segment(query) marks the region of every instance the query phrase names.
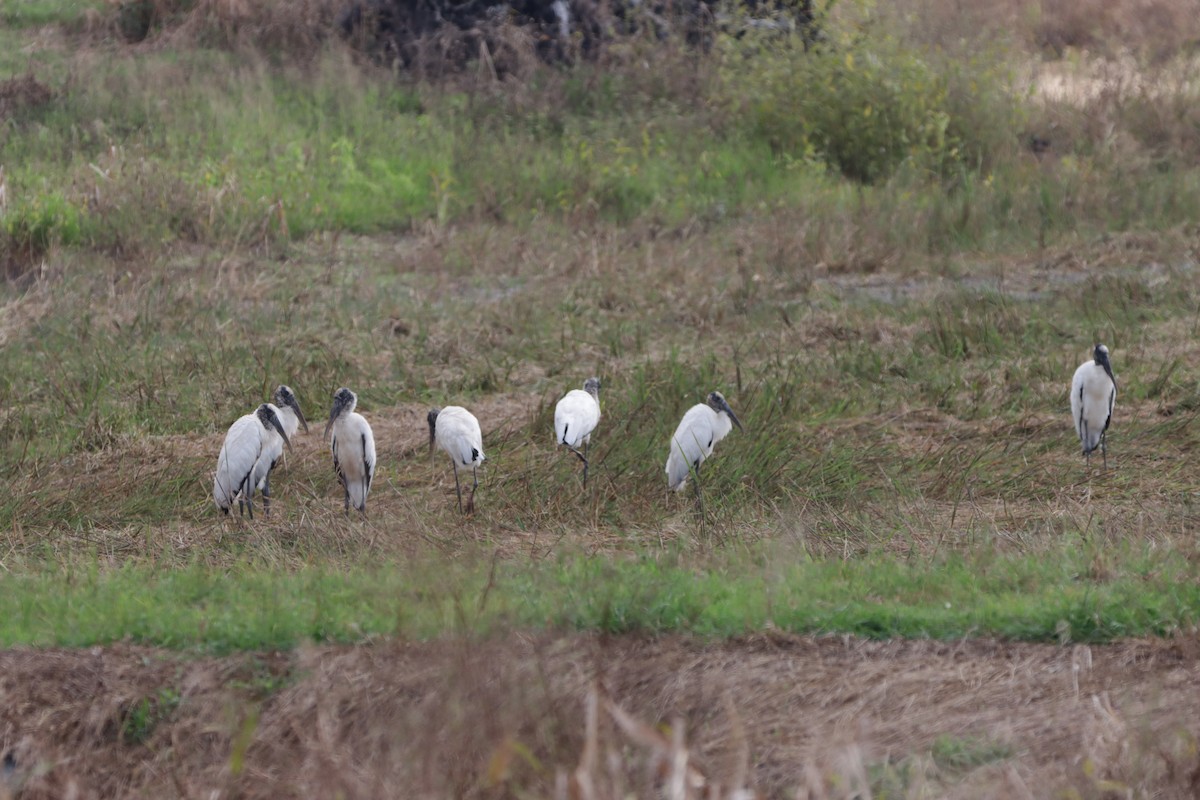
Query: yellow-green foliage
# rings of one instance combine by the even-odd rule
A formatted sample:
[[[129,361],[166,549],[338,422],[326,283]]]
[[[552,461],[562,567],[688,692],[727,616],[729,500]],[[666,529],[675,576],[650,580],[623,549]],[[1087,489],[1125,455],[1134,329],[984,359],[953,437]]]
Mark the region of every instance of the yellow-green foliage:
[[[1017,117],[1016,104],[1006,88],[1005,72],[995,63],[978,56],[965,60],[909,45],[863,10],[850,20],[830,19],[820,40],[811,47],[798,38],[759,32],[725,41],[722,78],[727,101],[736,107],[750,134],[766,140],[777,153],[792,158],[820,159],[850,179],[869,184],[887,178],[903,163],[943,171],[965,163],[973,167],[987,161],[1014,136]]]
[[[54,244],[73,245],[79,243],[84,235],[85,220],[84,213],[61,193],[56,191],[32,196],[31,200],[19,204],[0,215],[0,246],[32,254],[41,254]]]

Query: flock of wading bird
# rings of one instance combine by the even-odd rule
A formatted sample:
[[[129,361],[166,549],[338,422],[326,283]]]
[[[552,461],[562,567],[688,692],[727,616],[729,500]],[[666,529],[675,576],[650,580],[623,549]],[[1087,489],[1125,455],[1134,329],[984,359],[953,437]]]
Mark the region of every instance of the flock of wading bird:
[[[213,492],[216,506],[228,515],[236,501],[241,514],[253,515],[254,492],[261,492],[264,512],[270,514],[270,475],[299,428],[309,429],[294,392],[283,384],[274,393],[272,403],[266,403],[232,423],[219,454]],[[356,411],[357,395],[346,387],[336,390],[325,434],[330,440],[334,469],[342,485],[346,512],[352,507],[364,514],[376,466],[376,448],[371,425]],[[712,453],[715,445],[736,426],[743,426],[720,392],[712,391],[704,404],[696,404],[685,413],[673,436],[666,467],[669,489],[681,491],[688,479]],[[459,467],[471,467],[473,482],[465,511],[472,512],[478,481],[477,468],[485,461],[480,424],[473,414],[459,405],[431,409],[427,416],[431,453],[436,445],[449,455],[453,467],[459,510],[464,511]],[[583,483],[586,487],[589,463],[587,456],[591,436],[600,421],[600,380],[593,376],[579,389],[569,391],[556,405],[554,419],[555,442],[574,453],[583,464]]]
[[[282,384],[273,395],[273,401],[236,420],[228,431],[219,455],[214,483],[214,501],[228,515],[236,501],[240,513],[252,516],[254,492],[261,492],[264,512],[270,514],[270,475],[300,426],[309,429],[293,390]],[[376,469],[376,448],[371,426],[356,410],[357,396],[348,387],[337,389],[324,435],[330,439],[334,469],[342,485],[346,513],[353,507],[365,515],[367,498]],[[682,491],[690,475],[699,498],[698,469],[735,424],[742,431],[741,423],[721,393],[713,390],[702,404],[693,405],[684,415],[672,436],[665,468],[670,490]],[[1073,375],[1070,397],[1073,423],[1089,466],[1091,453],[1100,448],[1107,469],[1106,435],[1115,403],[1116,385],[1106,345],[1096,344],[1092,358],[1080,365]],[[436,444],[449,455],[453,467],[459,511],[464,511],[459,467],[471,467],[473,482],[465,511],[472,512],[478,481],[477,469],[485,459],[480,426],[475,416],[461,406],[430,409],[427,416],[431,454]],[[593,376],[579,389],[569,391],[557,403],[554,416],[555,444],[564,446],[581,460],[585,487],[589,464],[587,456],[591,436],[600,421],[600,380]]]

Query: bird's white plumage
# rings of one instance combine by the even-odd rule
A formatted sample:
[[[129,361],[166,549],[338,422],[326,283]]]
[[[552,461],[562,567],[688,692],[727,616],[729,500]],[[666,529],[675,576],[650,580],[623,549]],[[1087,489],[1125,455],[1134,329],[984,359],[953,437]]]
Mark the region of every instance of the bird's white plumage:
[[[485,460],[483,450],[481,429],[476,417],[464,408],[456,406],[447,406],[439,410],[436,419],[435,440],[437,445],[448,454],[457,466],[465,466],[476,467]]]
[[[1073,376],[1070,400],[1073,422],[1085,456],[1097,448],[1108,425],[1115,404],[1116,386],[1103,366],[1090,359],[1079,366]]]
[[[556,405],[554,418],[555,440],[556,444],[565,444],[573,448],[578,448],[590,441],[590,436],[597,426],[600,418],[600,408],[597,399],[586,391],[577,389],[568,392]]]
[[[254,413],[239,418],[230,426],[219,454],[214,484],[214,501],[220,510],[229,510],[240,494],[247,492],[254,484],[252,474],[261,450],[261,439],[255,430],[263,428]]]
[[[275,430],[266,428],[256,413],[243,415],[233,423],[228,431],[218,458],[217,471],[214,480],[214,500],[218,508],[228,511],[240,496],[247,501],[251,500],[258,481],[256,467],[264,450],[277,444],[281,451],[284,445],[283,440]],[[273,405],[269,407],[277,412]]]
[[[716,411],[707,404],[697,404],[686,412],[672,437],[670,453],[666,465],[669,489],[678,491],[683,489],[691,470],[698,467],[712,454],[715,444],[728,435],[734,425],[728,414]]]
[[[365,514],[365,505],[375,470],[376,462],[376,452],[372,429],[364,417],[352,410],[339,416],[332,424],[331,446],[335,467],[349,496],[349,504]]]
[[[298,430],[300,425],[300,420],[296,413],[290,406],[285,405],[276,409],[280,418],[284,431],[289,439],[293,438]]]

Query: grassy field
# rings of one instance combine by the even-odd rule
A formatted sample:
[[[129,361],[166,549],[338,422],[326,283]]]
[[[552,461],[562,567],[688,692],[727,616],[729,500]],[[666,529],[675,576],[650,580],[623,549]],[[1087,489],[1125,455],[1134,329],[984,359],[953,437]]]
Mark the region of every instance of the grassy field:
[[[189,658],[326,643],[465,642],[534,636],[693,635],[717,650],[757,635],[846,633],[874,639],[992,637],[1076,645],[1142,637],[1190,640],[1200,614],[1198,254],[1200,183],[1195,19],[1172,4],[1094,4],[961,8],[953,22],[937,0],[912,0],[884,9],[846,0],[825,19],[826,44],[812,51],[772,38],[719,39],[710,56],[637,39],[618,43],[597,62],[549,68],[499,52],[504,81],[473,65],[437,78],[396,73],[317,35],[287,3],[162,5],[161,24],[143,44],[121,42],[111,5],[0,1],[0,481],[0,644],[75,647],[125,642],[182,650]],[[224,519],[211,504],[212,473],[226,428],[285,382],[294,388],[311,425],[274,476],[271,518]],[[321,431],[336,387],[353,387],[379,443],[379,467],[366,518],[346,517]],[[683,411],[719,388],[743,421],[703,467],[704,507],[665,489],[667,441]],[[1106,469],[1081,458],[1066,401],[1070,376],[1099,340],[1110,346],[1119,389]],[[916,773],[943,787],[1014,748],[958,732],[919,743],[927,762],[876,762],[868,783],[879,796],[917,797]],[[458,514],[449,463],[427,453],[427,409],[461,403],[480,417],[487,459],[472,516]],[[604,381],[589,484],[582,488],[576,458],[552,445],[553,403],[592,374]],[[1098,776],[1079,797],[1107,796]]]
[[[400,82],[330,45],[302,63],[265,58],[241,46],[127,49],[71,16],[58,30],[10,10],[26,71],[8,83],[3,230],[9,277],[0,324],[0,472],[13,490],[0,503],[12,614],[0,626],[4,642],[140,641],[246,647],[377,633],[436,636],[463,602],[481,609],[454,622],[474,630],[508,618],[515,624],[740,633],[775,625],[795,630],[955,637],[971,631],[1037,638],[1162,634],[1193,624],[1198,606],[1185,579],[1194,560],[1195,334],[1200,314],[1193,229],[1200,171],[1184,165],[1190,140],[1155,149],[1134,123],[1151,98],[1163,112],[1192,95],[1182,76],[1175,93],[1053,100],[1020,93],[1019,65],[993,53],[953,67],[918,37],[853,38],[879,23],[864,11],[830,19],[829,33],[848,50],[808,56],[775,43],[754,58],[735,48],[687,73],[687,52],[630,50],[658,60],[651,74],[622,59],[561,72],[531,67],[525,86],[494,86],[472,73],[441,84]],[[210,475],[225,427],[282,381],[294,386],[317,431],[335,387],[353,386],[379,437],[380,467],[367,521],[343,519],[320,436],[301,437],[277,479],[275,516],[249,524],[221,519],[209,503]],[[669,433],[685,408],[719,387],[748,426],[722,443],[705,476],[706,510],[666,493],[662,473]],[[1109,471],[1081,463],[1066,414],[1065,384],[1098,339],[1110,345],[1121,388]],[[477,411],[489,458],[475,516],[459,519],[447,495],[448,465],[425,456],[424,409],[453,401]],[[553,401],[593,373],[605,381],[592,484],[581,490],[574,460],[552,450]],[[837,148],[776,69],[823,77],[856,113]],[[299,597],[313,583],[330,589],[318,612],[289,615],[257,601],[262,592]],[[872,112],[891,126],[940,120],[934,139],[881,140]],[[189,608],[210,592],[237,621],[260,617],[235,632]],[[852,56],[867,47],[914,83],[889,86]],[[1077,118],[1100,108],[1118,125],[1096,142]],[[1023,149],[1027,130],[1054,136],[1049,154]],[[1180,54],[1151,69],[1186,76],[1190,62]],[[686,106],[678,93],[701,89],[710,102]],[[79,574],[89,601],[71,602]],[[1195,135],[1181,119],[1165,134]]]

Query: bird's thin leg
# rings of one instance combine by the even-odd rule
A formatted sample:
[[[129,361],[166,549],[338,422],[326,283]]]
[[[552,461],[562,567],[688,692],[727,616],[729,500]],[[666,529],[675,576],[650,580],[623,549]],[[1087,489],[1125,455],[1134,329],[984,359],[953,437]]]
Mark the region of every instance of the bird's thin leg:
[[[269,473],[265,480],[262,494],[263,502],[263,507],[265,516],[269,517],[270,513],[270,496]]]
[[[253,510],[253,495],[254,487],[251,481],[251,476],[247,475],[245,480],[242,485],[243,488],[242,495],[245,501],[246,512],[252,521],[254,517]]]
[[[583,452],[583,487],[586,488],[587,479],[588,475],[589,463],[587,456],[590,442],[586,441],[585,440]]]
[[[569,445],[565,445],[568,449],[580,459],[584,466],[583,481],[586,487],[586,482],[589,463],[587,458],[584,452],[581,452],[575,448]],[[587,446],[585,443],[585,452]]]
[[[694,467],[693,486],[700,515],[703,521],[705,514],[699,478],[699,468],[698,465]]]
[[[1090,468],[1090,451],[1088,448],[1088,442],[1089,438],[1088,431],[1088,425],[1085,419],[1082,424],[1083,430],[1083,448],[1087,466]]]
[[[1102,451],[1103,461],[1103,466],[1106,471],[1107,469],[1107,461],[1106,438],[1106,431],[1102,433],[1100,440],[1100,446]]]
[[[477,466],[473,465],[472,469],[473,473],[473,485],[470,497],[468,501],[467,508],[467,513],[474,513],[474,497],[478,487]]]
[[[452,466],[454,473],[456,485],[456,493],[458,501],[458,507],[461,514],[463,511],[461,493],[461,489],[457,472],[457,464],[452,460]]]
[[[350,492],[348,483],[344,477],[342,480],[344,491],[344,509],[346,514],[349,515],[350,505]]]

